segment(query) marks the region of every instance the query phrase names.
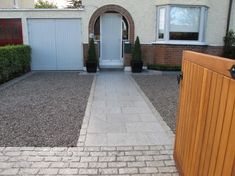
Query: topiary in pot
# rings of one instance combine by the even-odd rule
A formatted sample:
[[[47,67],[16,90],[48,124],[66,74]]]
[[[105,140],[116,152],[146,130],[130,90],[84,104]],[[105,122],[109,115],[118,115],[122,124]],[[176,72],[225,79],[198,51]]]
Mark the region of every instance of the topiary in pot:
[[[139,37],[137,36],[132,52],[132,57],[131,64],[132,72],[134,73],[138,73],[142,72],[143,63],[142,60],[141,46],[140,45]]]
[[[97,58],[95,46],[94,39],[92,38],[89,43],[88,58],[86,62],[86,64],[87,72],[91,73],[95,73],[97,71],[97,67],[98,63]]]
[[[228,31],[228,32],[224,38],[224,45],[223,52],[223,56],[228,58],[235,59],[235,32],[232,30]]]

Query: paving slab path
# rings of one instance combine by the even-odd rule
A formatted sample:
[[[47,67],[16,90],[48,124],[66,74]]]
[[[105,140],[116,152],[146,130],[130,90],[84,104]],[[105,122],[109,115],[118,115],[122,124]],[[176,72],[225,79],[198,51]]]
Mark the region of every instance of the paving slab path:
[[[91,102],[90,114],[85,143],[86,146],[123,146],[146,145],[167,145],[172,144],[172,135],[170,135],[170,129],[166,126],[158,112],[146,102],[146,97],[138,87],[130,75],[126,74],[123,72],[102,72],[97,77],[92,104]]]
[[[22,175],[26,176],[39,175],[101,175],[112,176],[116,175],[129,176],[179,176],[173,158],[173,141],[174,135],[148,100],[133,80],[130,75],[122,72],[103,72],[97,74],[96,78],[93,83],[84,118],[83,123],[78,142],[76,147],[0,147],[0,175]]]

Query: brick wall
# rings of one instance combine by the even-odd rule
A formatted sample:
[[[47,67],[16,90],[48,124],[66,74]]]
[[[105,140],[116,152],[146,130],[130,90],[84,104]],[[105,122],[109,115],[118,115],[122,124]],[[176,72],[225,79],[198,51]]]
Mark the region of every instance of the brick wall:
[[[221,56],[223,48],[223,47],[206,46],[188,45],[142,45],[143,59],[145,64],[160,64],[177,65],[181,65],[182,54],[184,50],[196,51],[197,52],[206,53],[214,55]]]
[[[223,47],[219,46],[207,46],[187,45],[160,45],[144,44],[142,45],[141,45],[144,64],[144,65],[153,64],[160,64],[177,65],[181,65],[182,58],[182,54],[184,50],[187,50],[199,52],[209,54],[220,56],[222,55]],[[125,54],[124,63],[125,66],[130,66],[131,54]],[[88,45],[89,44],[83,44],[84,61],[87,59]],[[98,50],[97,48],[97,52],[98,54]]]

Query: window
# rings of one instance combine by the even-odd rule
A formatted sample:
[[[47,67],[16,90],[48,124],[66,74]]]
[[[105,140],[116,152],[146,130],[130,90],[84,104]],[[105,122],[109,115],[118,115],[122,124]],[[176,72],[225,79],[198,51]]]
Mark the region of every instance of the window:
[[[23,44],[22,29],[21,19],[0,19],[0,46],[2,46],[12,44]]]
[[[129,32],[128,22],[127,21],[125,17],[123,17],[122,22],[122,36],[123,40],[128,40]]]
[[[160,8],[159,11],[159,19],[158,34],[158,38],[160,39],[164,39],[165,24],[165,13],[166,9],[164,8]]]
[[[188,43],[193,42],[198,42],[203,43],[204,39],[205,27],[207,7],[197,6],[181,6],[171,5],[167,5],[165,6],[159,6],[157,12],[157,39],[158,41],[167,42],[184,42]]]
[[[95,23],[94,30],[94,34],[95,40],[100,40],[100,17],[98,17]]]

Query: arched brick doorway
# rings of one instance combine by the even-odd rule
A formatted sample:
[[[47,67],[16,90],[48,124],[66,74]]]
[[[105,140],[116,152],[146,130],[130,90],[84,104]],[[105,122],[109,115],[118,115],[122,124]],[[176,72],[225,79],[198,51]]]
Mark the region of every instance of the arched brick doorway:
[[[106,5],[101,7],[94,12],[90,19],[89,24],[89,34],[94,34],[94,29],[96,21],[101,15],[107,12],[116,12],[123,16],[127,21],[128,23],[129,29],[128,34],[129,42],[133,43],[134,42],[135,30],[134,22],[132,17],[128,11],[122,7],[118,5],[117,5],[109,4],[111,5]]]
[[[93,34],[96,39],[96,37],[95,32],[97,28],[97,21],[100,21],[100,17],[108,13],[116,13],[122,16],[123,20],[128,27],[127,27],[127,31],[124,33],[127,33],[127,35],[125,35],[125,40],[123,35],[123,41],[127,40],[126,37],[127,37],[129,42],[132,43],[134,43],[135,38],[135,28],[134,21],[130,13],[124,8],[118,5],[110,4],[111,5],[106,5],[99,8],[94,12],[90,19],[89,24],[89,30],[88,28],[89,33],[88,35],[90,38]],[[130,60],[131,56],[129,52],[127,53],[124,52],[124,48],[123,50],[122,53],[122,60],[123,58],[122,64],[123,66],[127,66],[130,64]],[[99,47],[98,51],[99,55],[99,59],[103,58],[101,52],[99,51],[103,50]],[[102,41],[99,46],[103,46],[102,43],[101,45]],[[101,63],[100,66],[101,68]]]

